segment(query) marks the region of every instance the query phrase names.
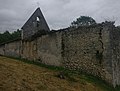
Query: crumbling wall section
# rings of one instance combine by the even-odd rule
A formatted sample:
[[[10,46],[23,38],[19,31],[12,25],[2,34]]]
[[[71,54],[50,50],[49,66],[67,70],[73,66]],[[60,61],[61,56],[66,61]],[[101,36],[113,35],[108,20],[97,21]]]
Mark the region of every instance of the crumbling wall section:
[[[63,53],[62,51],[63,63],[64,67],[72,70],[76,70],[81,72],[81,71],[86,73],[91,74],[95,76],[97,76],[101,78],[111,84],[113,80],[112,65],[112,63],[110,59],[111,53],[109,50],[110,46],[109,31],[110,28],[108,26],[104,25],[98,25],[94,26],[86,27],[81,27],[75,30],[70,30],[63,33],[62,47]],[[107,63],[109,64],[106,64]]]
[[[120,28],[117,28],[113,27],[113,29],[110,34],[111,44],[111,50],[110,48],[112,55],[111,56],[112,64],[113,78],[113,84],[114,86],[119,85],[120,85]]]
[[[38,57],[37,55],[38,58],[37,59],[43,63],[48,65],[61,66],[61,60],[62,62],[61,53],[61,37],[62,33],[60,32],[54,32],[56,33],[51,33],[47,35],[41,37],[37,39],[37,49]]]
[[[48,65],[61,66],[72,70],[76,70],[80,72],[83,72],[97,76],[101,78],[115,87],[116,85],[120,85],[120,36],[120,30],[113,25],[111,25],[103,23],[104,24],[99,24],[91,26],[81,27],[78,28],[73,30],[74,29],[65,29],[62,31],[53,32],[49,32],[49,34],[45,35],[43,35],[32,40],[24,40],[14,41],[4,44],[0,46],[0,55],[25,58],[25,59],[32,60]]]
[[[21,41],[12,41],[14,42],[6,43],[5,46],[3,50],[4,50],[4,55],[7,56],[16,57],[20,57],[21,55]]]
[[[31,60],[35,60],[41,63],[47,64],[48,65],[61,66],[61,59],[62,61],[61,56],[61,33],[59,32],[54,32],[56,33],[51,33],[47,35],[44,35],[35,39],[31,41],[23,41],[22,44],[22,58],[28,59]]]
[[[32,41],[22,41],[22,48],[21,52],[22,58],[30,60],[36,60],[37,52],[37,47],[36,43],[37,43],[36,39]]]

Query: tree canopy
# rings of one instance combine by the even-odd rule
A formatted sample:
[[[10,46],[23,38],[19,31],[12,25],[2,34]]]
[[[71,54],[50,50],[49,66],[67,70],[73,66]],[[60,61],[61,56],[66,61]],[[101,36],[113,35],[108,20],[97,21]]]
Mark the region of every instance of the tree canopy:
[[[76,20],[71,23],[71,27],[76,27],[83,26],[87,26],[91,25],[96,24],[96,22],[92,17],[86,16],[80,16],[80,17],[76,19]]]
[[[10,31],[5,31],[4,33],[0,33],[0,44],[13,40],[17,39],[21,37],[21,32],[18,28],[18,30],[13,32],[13,33],[8,32]]]

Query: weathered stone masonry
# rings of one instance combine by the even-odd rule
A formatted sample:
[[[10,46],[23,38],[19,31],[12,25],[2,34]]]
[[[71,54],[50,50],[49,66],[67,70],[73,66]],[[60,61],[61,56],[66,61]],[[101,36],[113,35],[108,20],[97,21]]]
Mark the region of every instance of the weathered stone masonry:
[[[109,49],[106,48],[108,48],[110,44],[109,39],[109,27],[105,26],[101,26],[97,25],[99,26],[87,27],[82,27],[76,30],[70,31],[65,32],[63,35],[64,52],[63,54],[64,66],[65,66],[70,69],[77,70],[89,73],[89,74],[93,74],[93,75],[101,77],[103,79],[107,80],[107,82],[112,83],[112,74],[113,74],[111,69],[113,67],[108,64],[112,64],[108,57],[108,55],[110,55]],[[108,63],[106,62],[109,61]]]
[[[23,58],[26,58],[30,60],[37,60],[43,63],[50,65],[60,66],[61,64],[61,59],[62,61],[61,56],[61,33],[57,32],[55,33],[54,33],[46,35],[39,37],[32,41],[23,41],[22,46],[23,50],[21,51],[23,51],[21,55]]]
[[[113,84],[115,85],[117,85],[115,84],[120,85],[120,29],[119,28],[115,28],[114,26],[113,30],[115,31],[110,31],[110,40],[111,44],[110,42],[111,46],[110,51],[111,52],[111,56],[110,57],[112,62],[112,66],[113,78]]]
[[[120,44],[119,40],[120,40],[119,36],[120,32],[118,28],[115,28],[112,24],[111,26],[105,25],[96,25],[94,26],[85,27],[81,27],[79,28],[74,30],[68,29],[65,30],[47,34],[30,41],[22,41],[24,40],[15,41],[5,44],[1,45],[0,48],[0,54],[2,55],[15,57],[19,57],[31,60],[36,60],[42,63],[49,65],[61,66],[74,70],[82,71],[91,74],[95,76],[99,76],[100,77],[107,82],[114,85],[114,86],[119,85],[120,85],[120,53],[119,55],[120,47],[119,49]]]

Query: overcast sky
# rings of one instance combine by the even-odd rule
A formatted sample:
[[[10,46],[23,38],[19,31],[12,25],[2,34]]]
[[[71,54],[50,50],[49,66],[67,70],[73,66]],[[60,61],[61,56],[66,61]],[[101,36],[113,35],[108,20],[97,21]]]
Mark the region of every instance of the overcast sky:
[[[57,29],[66,27],[70,25],[70,23],[78,17],[82,15],[89,16],[93,17],[97,22],[101,22],[106,20],[110,20],[114,21],[115,20],[117,25],[119,25],[120,23],[120,0],[0,0],[0,32],[2,32],[6,30],[13,31],[17,30],[15,29],[20,29],[35,10],[38,7],[37,2],[39,2],[39,5],[48,24],[51,30],[52,29]]]

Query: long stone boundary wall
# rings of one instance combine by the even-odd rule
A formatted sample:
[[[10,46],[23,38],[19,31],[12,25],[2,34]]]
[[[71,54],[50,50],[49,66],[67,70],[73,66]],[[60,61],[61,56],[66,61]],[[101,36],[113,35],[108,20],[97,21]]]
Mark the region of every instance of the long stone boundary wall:
[[[21,53],[21,40],[16,40],[18,41],[9,42],[5,44],[2,44],[0,47],[0,55],[2,55],[14,57],[20,57]]]
[[[15,57],[19,57],[31,60],[35,60],[41,63],[47,64],[48,65],[61,66],[69,69],[74,70],[85,72],[101,78],[107,82],[115,87],[116,85],[120,85],[120,47],[119,49],[120,43],[120,38],[119,36],[120,32],[118,27],[117,29],[114,25],[108,24],[98,24],[98,25],[82,27],[80,27],[76,29],[66,29],[63,31],[59,31],[47,34],[37,38],[31,41],[23,41],[25,40],[14,41],[0,46],[0,55],[10,56]]]
[[[62,52],[61,47],[61,34],[63,33],[57,32],[56,33],[48,34],[50,35],[45,35],[41,37],[39,37],[33,41],[23,41],[22,44],[22,53],[21,57],[24,58],[26,58],[30,60],[36,60],[41,62],[42,63],[46,63],[44,64],[51,65],[59,66],[63,65],[61,63],[62,60],[61,55],[61,50]]]

